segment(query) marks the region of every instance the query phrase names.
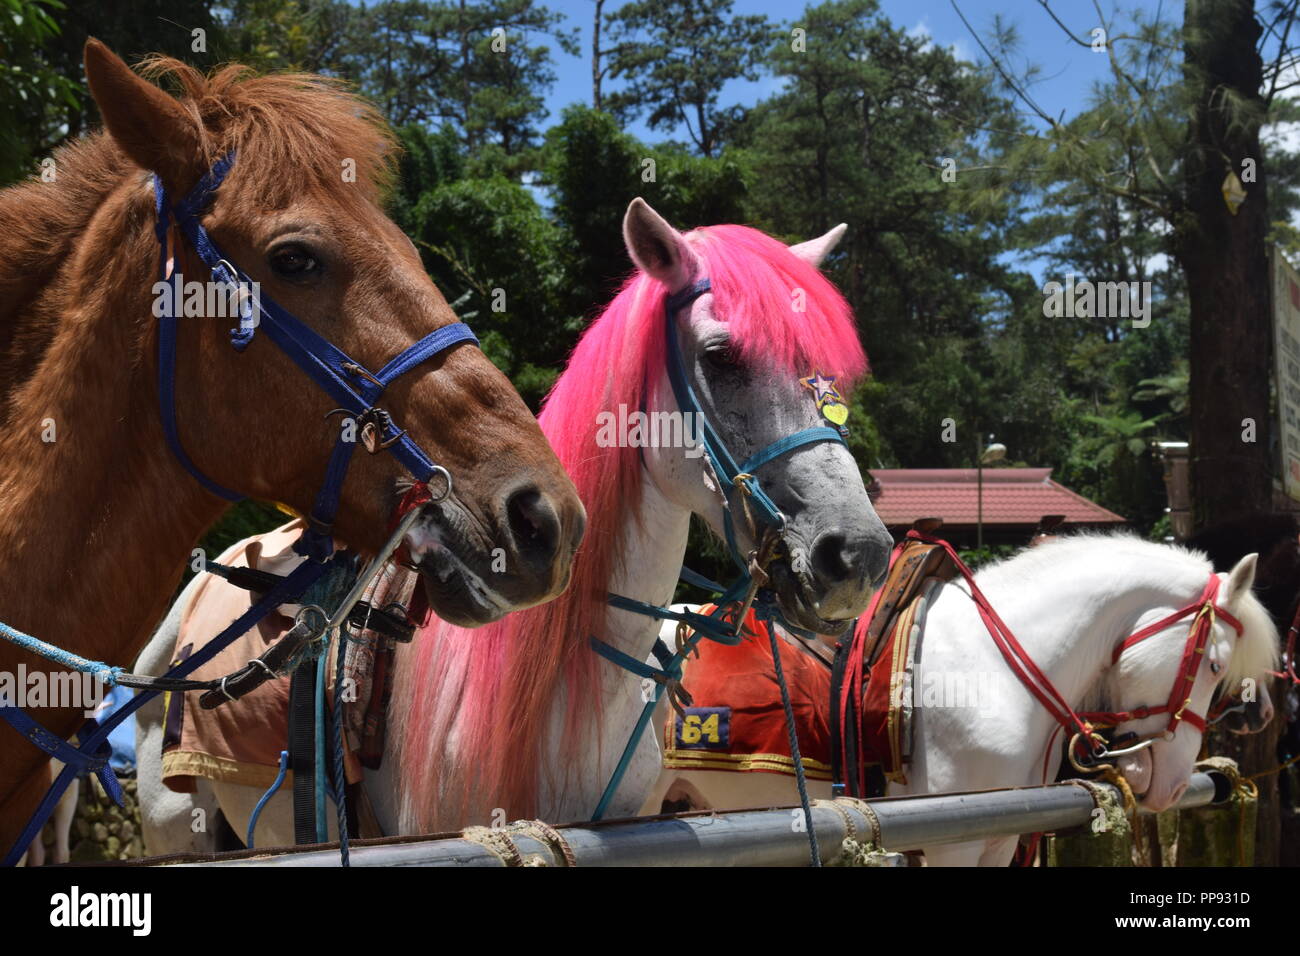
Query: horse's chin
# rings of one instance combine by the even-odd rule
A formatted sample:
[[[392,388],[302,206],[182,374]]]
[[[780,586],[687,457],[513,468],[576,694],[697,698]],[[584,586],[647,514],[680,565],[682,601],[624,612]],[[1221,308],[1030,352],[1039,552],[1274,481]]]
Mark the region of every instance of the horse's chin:
[[[470,628],[480,627],[494,622],[513,609],[503,603],[500,597],[485,587],[480,577],[454,559],[426,556],[415,565],[430,608],[442,620],[461,627]]]
[[[1136,753],[1119,758],[1118,767],[1137,799],[1140,807],[1151,812],[1161,812],[1174,806],[1181,798],[1189,783],[1185,775],[1180,781],[1168,780],[1168,767],[1163,777],[1157,773],[1157,755],[1154,748],[1149,747]],[[1170,752],[1165,752],[1163,756],[1166,761],[1170,759]]]
[[[1136,797],[1144,797],[1150,788],[1153,766],[1151,750],[1149,747],[1135,753],[1123,756],[1118,759],[1118,767]]]
[[[852,619],[830,619],[821,617],[815,609],[815,600],[810,594],[808,587],[790,568],[789,563],[783,560],[772,563],[768,568],[771,586],[777,597],[781,612],[787,622],[794,626],[820,635],[839,636],[852,624]]]

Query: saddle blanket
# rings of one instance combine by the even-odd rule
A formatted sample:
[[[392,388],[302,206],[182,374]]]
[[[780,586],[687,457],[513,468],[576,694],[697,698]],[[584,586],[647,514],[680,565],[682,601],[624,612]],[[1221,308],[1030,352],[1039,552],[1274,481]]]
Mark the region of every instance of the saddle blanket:
[[[795,775],[785,718],[773,662],[767,622],[758,619],[751,608],[741,631],[742,641],[734,646],[703,639],[684,664],[682,686],[691,696],[693,704],[682,713],[671,712],[664,728],[663,766],[668,769],[758,772]],[[777,645],[794,713],[798,743],[808,779],[831,780],[829,716],[830,669],[808,652],[793,646],[778,634]],[[700,612],[712,613],[711,605]]]
[[[930,577],[922,585],[915,597],[900,610],[891,625],[880,655],[865,676],[865,688],[862,695],[861,740],[861,759],[865,765],[878,764],[888,780],[903,784],[907,782],[905,769],[912,755],[914,712],[914,672],[920,649],[927,609],[944,581]],[[866,627],[865,616],[857,626]]]
[[[266,788],[275,781],[281,751],[287,749],[289,681],[287,676],[267,682],[240,699],[207,711],[199,706],[199,692],[164,694],[165,719],[162,765],[164,783],[175,792],[195,792],[197,777]],[[206,574],[182,616],[172,662],[184,661],[255,603],[259,596],[238,587],[213,574]],[[372,693],[385,699],[390,687],[372,687],[370,676],[377,645],[373,631],[361,632],[367,643],[348,642],[345,675],[355,693],[344,699],[347,779],[351,784],[362,777],[357,751],[367,751],[367,731],[374,734]],[[305,558],[291,550],[304,525],[297,519],[275,530],[239,541],[217,559],[222,564],[287,574]],[[290,630],[298,606],[284,604],[194,672],[194,679],[215,679],[238,670]],[[371,596],[381,588],[393,594],[400,586],[391,567],[370,588]],[[334,667],[327,668],[327,699],[332,696]],[[291,785],[292,771],[287,773],[285,786]]]

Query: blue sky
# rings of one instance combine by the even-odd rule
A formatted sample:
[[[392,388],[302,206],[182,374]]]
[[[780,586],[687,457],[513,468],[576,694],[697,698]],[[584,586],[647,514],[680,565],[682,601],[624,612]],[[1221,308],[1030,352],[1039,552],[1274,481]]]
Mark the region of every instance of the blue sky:
[[[1069,41],[1035,0],[958,0],[958,5],[970,24],[987,39],[995,13],[1015,24],[1021,40],[1022,57],[1043,67],[1043,78],[1032,88],[1032,96],[1052,115],[1072,114],[1084,103],[1092,84],[1107,74],[1106,56],[1088,51]],[[881,11],[896,26],[925,35],[941,46],[951,47],[962,59],[981,60],[980,49],[947,0],[881,0]],[[593,5],[590,0],[547,0],[547,6],[565,15],[581,32],[581,56],[573,57],[553,49],[557,82],[546,103],[552,114],[548,123],[556,120],[564,106],[574,102],[590,102],[591,89],[589,56]],[[796,22],[805,4],[780,0],[735,0],[733,11],[736,15],[761,13],[776,21]],[[778,81],[769,76],[754,82],[736,81],[726,85],[722,98],[724,105],[754,103],[775,89]],[[1073,0],[1054,0],[1053,9],[1080,36],[1097,25],[1091,4]],[[1141,9],[1150,15],[1162,8],[1166,15],[1181,19],[1183,5],[1173,0],[1128,0],[1122,9]],[[634,124],[630,131],[651,140],[666,138]],[[607,0],[606,9],[618,7],[620,0]],[[1104,1],[1101,8],[1109,12],[1111,5]]]
[[[1069,40],[1036,0],[956,0],[962,14],[988,45],[995,14],[1014,24],[1019,37],[1019,54],[1010,64],[1018,76],[1029,62],[1041,67],[1041,75],[1028,91],[1041,108],[1052,116],[1069,116],[1085,106],[1093,84],[1108,78],[1108,56],[1090,51]],[[948,0],[880,0],[881,12],[895,25],[954,51],[959,58],[978,62],[985,60],[979,46]],[[552,47],[557,81],[546,101],[551,114],[544,126],[557,121],[564,107],[575,102],[591,102],[590,51],[593,5],[591,0],[547,0],[547,6],[567,16],[569,25],[580,28],[580,56],[570,56]],[[774,21],[796,24],[806,4],[787,0],[734,0],[733,15],[762,13]],[[732,80],[721,93],[721,105],[752,104],[775,91],[781,81],[767,75],[754,82]],[[1074,0],[1053,0],[1052,9],[1081,38],[1098,25],[1091,4]],[[1182,4],[1172,0],[1127,0],[1120,10],[1142,10],[1149,19],[1160,10],[1164,16],[1182,19]],[[1043,279],[1047,262],[1008,251],[1002,258],[1007,263]],[[651,131],[639,120],[628,131],[650,142],[671,138],[688,139],[684,130],[675,135]],[[1104,0],[1101,6],[1110,18],[1114,5]],[[606,9],[616,8],[621,0],[607,0]],[[1115,22],[1123,24],[1129,17],[1121,15]]]

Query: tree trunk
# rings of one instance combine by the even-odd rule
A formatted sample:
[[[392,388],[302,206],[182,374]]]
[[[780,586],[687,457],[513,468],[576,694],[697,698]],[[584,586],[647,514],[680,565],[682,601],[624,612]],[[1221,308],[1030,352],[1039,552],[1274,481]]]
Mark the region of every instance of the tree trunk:
[[[1262,64],[1256,48],[1261,32],[1250,0],[1187,0],[1184,28],[1184,76],[1193,107],[1184,170],[1185,207],[1175,223],[1175,249],[1186,276],[1190,309],[1191,488],[1195,525],[1200,528],[1244,512],[1270,510],[1272,493],[1269,394],[1272,358],[1272,336],[1267,249],[1268,206],[1259,136],[1265,105],[1261,94]],[[1247,776],[1275,765],[1276,727],[1248,738],[1225,733],[1210,734],[1210,753],[1233,757]],[[1275,776],[1260,780],[1255,863],[1277,865],[1280,823]],[[1246,198],[1233,216],[1221,190],[1229,171],[1244,179]]]
[[[595,0],[595,6],[592,41],[592,62],[591,66],[592,78],[592,108],[598,111],[602,110],[601,77],[602,79],[600,41],[601,33],[602,11],[604,0]]]
[[[1247,511],[1267,510],[1271,504],[1269,386],[1272,349],[1266,236],[1268,208],[1259,141],[1259,126],[1264,113],[1261,60],[1255,49],[1261,30],[1254,18],[1252,0],[1188,0],[1184,27],[1185,77],[1193,105],[1184,175],[1186,209],[1175,224],[1175,246],[1187,279],[1190,310],[1191,475],[1195,521],[1198,528]],[[1253,160],[1255,183],[1244,183],[1248,197],[1233,216],[1222,195],[1223,178],[1231,171],[1241,177],[1245,160]]]

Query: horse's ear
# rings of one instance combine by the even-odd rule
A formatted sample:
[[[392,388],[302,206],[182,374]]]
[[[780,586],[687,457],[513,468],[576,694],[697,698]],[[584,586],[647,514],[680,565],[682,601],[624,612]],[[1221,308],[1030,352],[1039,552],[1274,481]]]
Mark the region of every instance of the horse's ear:
[[[196,122],[177,100],[136,74],[104,44],[90,37],[84,46],[84,66],[90,90],[112,138],[131,160],[144,169],[156,172],[171,190],[187,189],[199,176],[201,133]]]
[[[841,240],[847,228],[846,223],[840,223],[821,236],[789,247],[791,252],[815,267],[819,267],[823,261]]]
[[[685,288],[694,278],[697,270],[696,258],[683,236],[638,196],[628,205],[623,224],[623,233],[628,252],[634,262],[640,269],[661,282],[673,293]]]
[[[1233,605],[1249,592],[1254,582],[1258,557],[1258,553],[1251,553],[1241,558],[1229,573],[1221,588],[1219,603],[1226,605]]]

